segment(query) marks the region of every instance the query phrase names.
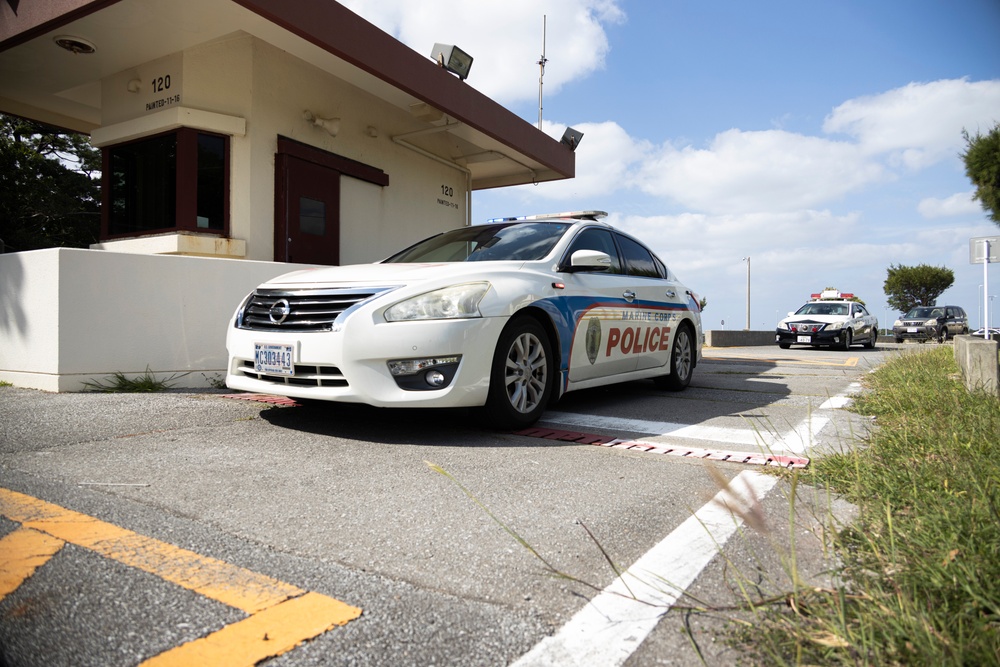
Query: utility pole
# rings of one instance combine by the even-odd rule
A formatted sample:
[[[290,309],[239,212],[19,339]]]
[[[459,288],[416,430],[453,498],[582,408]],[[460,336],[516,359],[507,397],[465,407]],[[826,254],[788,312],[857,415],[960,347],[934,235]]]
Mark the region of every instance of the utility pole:
[[[544,71],[547,60],[545,53],[546,49],[546,23],[547,17],[543,14],[543,42],[541,58],[537,63],[540,67],[538,105],[538,129],[541,130],[542,126],[543,104],[543,83]]]
[[[747,263],[746,286],[746,326],[745,330],[749,331],[751,327],[750,322],[750,255],[742,258]]]

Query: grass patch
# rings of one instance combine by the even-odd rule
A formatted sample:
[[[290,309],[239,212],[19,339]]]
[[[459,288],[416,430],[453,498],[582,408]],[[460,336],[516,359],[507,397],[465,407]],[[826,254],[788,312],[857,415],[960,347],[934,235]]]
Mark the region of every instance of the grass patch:
[[[737,640],[754,664],[892,665],[1000,665],[1000,402],[994,397],[965,391],[950,347],[898,356],[868,377],[869,392],[856,399],[854,411],[875,417],[878,428],[853,450],[814,461],[811,469],[799,473],[799,482],[829,488],[859,506],[859,518],[834,541],[841,566],[838,578],[842,585],[832,590],[808,589],[791,593],[786,605],[754,608],[760,623]]]
[[[120,372],[116,372],[103,381],[91,381],[83,383],[87,390],[108,393],[137,393],[166,391],[172,387],[172,381],[186,374],[175,374],[163,379],[158,379],[147,366],[144,374],[131,378]]]

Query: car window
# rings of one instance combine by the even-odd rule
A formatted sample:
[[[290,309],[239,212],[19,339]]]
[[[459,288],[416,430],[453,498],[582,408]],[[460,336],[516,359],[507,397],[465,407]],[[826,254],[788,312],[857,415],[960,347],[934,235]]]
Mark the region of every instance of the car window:
[[[472,226],[449,231],[424,240],[386,259],[385,263],[449,262],[514,260],[525,261],[540,260],[547,255],[562,236],[572,225],[568,223],[512,223]]]
[[[657,278],[662,277],[650,251],[636,241],[622,235],[617,235],[618,240],[621,247],[625,263],[627,275]]]
[[[621,262],[611,233],[608,229],[586,228],[577,235],[567,252],[565,263],[569,264],[569,259],[574,252],[581,250],[594,250],[606,253],[611,257],[611,268],[605,273],[622,274]]]

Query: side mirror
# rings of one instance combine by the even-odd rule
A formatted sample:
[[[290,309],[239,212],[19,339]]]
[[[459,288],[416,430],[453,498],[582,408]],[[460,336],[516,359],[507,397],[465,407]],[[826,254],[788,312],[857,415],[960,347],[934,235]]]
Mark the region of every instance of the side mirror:
[[[606,271],[611,268],[611,257],[606,253],[595,250],[577,250],[571,256],[569,266],[561,269],[570,272],[575,272],[586,271],[591,272]]]

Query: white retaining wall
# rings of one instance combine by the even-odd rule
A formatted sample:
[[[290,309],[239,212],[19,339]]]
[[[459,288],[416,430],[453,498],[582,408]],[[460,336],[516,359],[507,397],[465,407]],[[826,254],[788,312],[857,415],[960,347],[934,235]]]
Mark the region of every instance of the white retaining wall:
[[[145,375],[147,369],[160,380],[176,374],[171,384],[176,387],[205,387],[223,380],[227,361],[225,337],[229,319],[243,298],[260,282],[303,266],[269,262],[162,255],[142,255],[93,250],[58,248],[0,255],[0,379],[16,386],[59,392],[84,390],[86,382],[105,382],[117,371],[129,377]]]

